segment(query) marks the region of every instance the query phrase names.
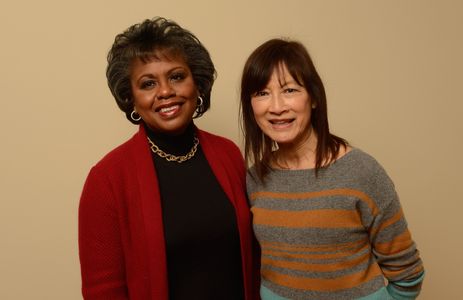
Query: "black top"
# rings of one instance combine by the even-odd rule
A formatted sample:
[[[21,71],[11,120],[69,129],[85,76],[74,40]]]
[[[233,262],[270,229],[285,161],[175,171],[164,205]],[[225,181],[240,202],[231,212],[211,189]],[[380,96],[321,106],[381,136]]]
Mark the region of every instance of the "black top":
[[[213,173],[204,155],[200,144],[194,157],[182,163],[170,162],[152,152],[160,189],[166,249],[169,290],[169,299],[233,300],[244,299],[244,295],[239,236],[234,208]],[[147,133],[151,140],[164,152],[178,156],[187,154],[193,146],[195,128],[192,122],[183,135],[175,136],[170,136],[154,133],[147,128]]]

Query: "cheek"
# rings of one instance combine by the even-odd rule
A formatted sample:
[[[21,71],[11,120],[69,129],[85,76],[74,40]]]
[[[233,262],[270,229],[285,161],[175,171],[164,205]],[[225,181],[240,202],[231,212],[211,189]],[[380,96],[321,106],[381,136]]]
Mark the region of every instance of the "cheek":
[[[133,97],[133,101],[135,106],[138,107],[149,107],[152,102],[152,95],[149,93],[138,92],[134,92],[132,93]]]
[[[302,102],[297,105],[296,110],[299,114],[304,116],[309,119],[310,119],[311,115],[311,106],[310,102]]]
[[[262,103],[257,102],[252,100],[251,103],[252,112],[257,120],[257,117],[263,114],[263,108]]]
[[[254,113],[255,124],[263,131],[266,132],[266,129],[267,125],[265,117],[262,115],[261,115]]]
[[[255,120],[259,125],[261,123],[262,119],[264,116],[258,109],[254,109],[254,107],[252,112]]]
[[[304,111],[303,114],[302,122],[301,126],[302,126],[304,130],[309,128],[311,125],[311,114],[310,110],[308,111]]]
[[[188,98],[195,99],[199,96],[199,91],[197,87],[194,82],[192,77],[191,77],[187,79],[187,81],[179,85],[179,91],[180,93],[184,93]]]

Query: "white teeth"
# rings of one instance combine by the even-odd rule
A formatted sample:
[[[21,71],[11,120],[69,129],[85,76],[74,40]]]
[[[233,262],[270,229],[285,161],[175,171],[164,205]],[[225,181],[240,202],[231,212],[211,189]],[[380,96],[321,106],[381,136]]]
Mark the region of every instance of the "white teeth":
[[[274,121],[271,123],[276,124],[285,124],[289,122],[287,121]]]
[[[175,106],[167,107],[161,109],[160,112],[165,113],[175,110],[178,106],[176,104]]]

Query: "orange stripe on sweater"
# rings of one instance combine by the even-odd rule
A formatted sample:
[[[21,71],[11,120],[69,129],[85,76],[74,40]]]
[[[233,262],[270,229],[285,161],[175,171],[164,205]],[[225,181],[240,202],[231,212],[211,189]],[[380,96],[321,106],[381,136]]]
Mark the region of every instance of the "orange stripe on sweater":
[[[413,273],[414,277],[413,275],[414,278],[416,274],[417,275],[423,272],[424,270],[424,268],[422,264],[419,265],[419,266],[414,269]]]
[[[259,241],[262,248],[272,248],[276,250],[289,251],[317,252],[336,251],[347,249],[356,249],[361,246],[363,246],[368,243],[369,243],[369,239],[361,239],[361,240],[350,242],[335,244],[310,245],[302,244],[291,244],[289,243],[277,242]]]
[[[386,220],[380,224],[379,225],[378,227],[371,230],[371,234],[373,234],[373,235],[391,225],[399,221],[403,218],[403,211],[401,208],[397,213],[392,216],[389,220]]]
[[[373,200],[369,196],[362,192],[357,190],[351,189],[334,189],[332,190],[326,190],[314,192],[296,193],[287,193],[269,192],[263,191],[259,192],[255,192],[250,195],[250,200],[253,201],[259,198],[265,198],[288,199],[301,200],[315,198],[333,196],[353,196],[358,198],[367,203],[371,210],[373,215],[376,216],[378,212],[378,208]]]
[[[400,275],[404,271],[403,269],[397,270],[391,270],[384,268],[383,271],[384,276],[387,278],[394,278],[398,276],[396,275]]]
[[[283,211],[263,209],[263,208],[254,207],[250,209],[253,213],[254,224],[282,227],[299,228],[311,228],[315,227],[320,228],[363,228],[360,217],[357,211],[353,210],[335,210],[331,209],[319,210],[291,211]]]
[[[262,251],[262,255],[268,255],[278,257],[283,257],[287,258],[287,257],[307,259],[330,259],[346,257],[362,251],[370,247],[367,243],[361,248],[349,251],[329,253],[325,253],[321,254],[319,253],[315,254],[311,253],[292,253],[270,250],[263,248]]]
[[[397,268],[395,269],[405,266],[403,265],[408,265],[413,263],[419,260],[420,259],[418,250],[416,250],[414,254],[410,257],[405,260],[395,261],[390,261],[384,262],[381,264],[387,268]]]
[[[353,274],[330,279],[318,278],[298,277],[279,273],[271,270],[265,269],[262,270],[262,274],[263,278],[280,285],[303,290],[326,291],[334,291],[353,288],[378,276],[382,276],[382,273],[377,264],[371,264],[367,270],[363,270]]]
[[[368,252],[356,258],[334,263],[326,264],[317,264],[294,261],[277,260],[266,257],[262,257],[261,262],[262,266],[266,265],[278,267],[288,269],[305,271],[322,272],[333,272],[342,270],[352,268],[361,264],[369,260],[372,252]]]
[[[399,267],[399,268],[391,270],[391,269],[386,267],[382,269],[385,276],[385,277],[390,278],[396,278],[402,273],[409,268],[410,264],[408,265],[404,264]],[[422,264],[419,264],[418,266],[414,268],[413,272],[409,275],[408,274],[408,278],[404,278],[405,280],[410,278],[414,278],[415,277],[422,272],[423,272],[424,269]]]
[[[401,234],[397,236],[391,241],[383,243],[375,243],[374,247],[378,251],[383,254],[394,254],[409,248],[413,243],[409,230],[407,229]]]

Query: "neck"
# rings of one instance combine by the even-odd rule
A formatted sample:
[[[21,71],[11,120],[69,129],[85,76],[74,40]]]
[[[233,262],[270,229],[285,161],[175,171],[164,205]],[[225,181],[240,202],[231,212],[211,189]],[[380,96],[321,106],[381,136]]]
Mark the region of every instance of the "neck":
[[[191,122],[185,130],[181,134],[173,135],[166,133],[155,132],[147,126],[145,126],[146,132],[148,137],[162,150],[168,153],[176,155],[182,155],[186,153],[190,150],[194,143],[195,129],[193,122]]]
[[[274,152],[274,162],[277,167],[285,169],[291,169],[293,170],[314,168],[316,161],[316,155],[317,137],[315,133],[312,128],[311,128],[307,137],[303,140],[299,142],[290,144],[278,144],[278,150]]]

